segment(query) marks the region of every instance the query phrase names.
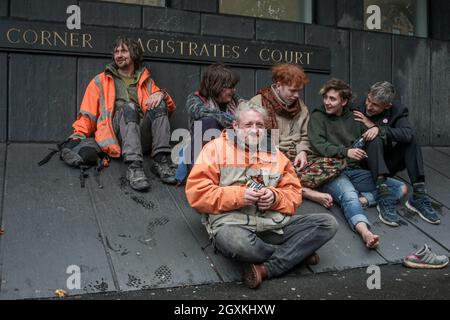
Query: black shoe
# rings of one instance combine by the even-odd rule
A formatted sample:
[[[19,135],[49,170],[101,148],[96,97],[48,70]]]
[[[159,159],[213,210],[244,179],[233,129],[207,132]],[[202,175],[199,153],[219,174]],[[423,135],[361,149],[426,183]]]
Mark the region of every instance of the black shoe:
[[[168,155],[164,155],[160,160],[161,161],[154,161],[151,170],[155,175],[159,177],[162,182],[169,184],[174,184],[178,183],[175,177],[176,168]]]
[[[389,197],[383,197],[378,201],[377,208],[377,212],[378,210],[380,220],[384,223],[388,225],[393,227],[397,227],[399,226],[400,218],[398,213],[396,209],[396,201],[392,199]]]
[[[132,188],[139,191],[146,190],[150,188],[150,184],[148,179],[145,174],[142,164],[140,161],[133,161],[133,162],[129,164],[126,177],[130,184],[131,188]]]

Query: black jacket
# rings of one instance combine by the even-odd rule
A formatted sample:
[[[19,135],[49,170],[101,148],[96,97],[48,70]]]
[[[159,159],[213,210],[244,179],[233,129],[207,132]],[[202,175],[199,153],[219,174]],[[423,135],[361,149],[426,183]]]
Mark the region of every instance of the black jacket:
[[[380,136],[388,146],[392,146],[395,143],[410,143],[414,137],[414,131],[408,119],[409,112],[407,107],[398,103],[396,103],[379,115],[375,116],[369,117],[380,129]],[[367,116],[366,113],[365,99],[357,104],[360,111]]]

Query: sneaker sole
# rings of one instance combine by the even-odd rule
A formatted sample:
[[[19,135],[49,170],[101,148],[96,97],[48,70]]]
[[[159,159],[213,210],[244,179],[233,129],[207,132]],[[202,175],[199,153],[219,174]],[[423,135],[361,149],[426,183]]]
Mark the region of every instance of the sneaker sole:
[[[444,263],[446,264],[438,265],[431,265],[427,264],[417,263],[410,261],[403,261],[403,265],[411,268],[418,269],[440,269],[445,268],[448,264],[448,262]]]
[[[381,211],[378,204],[377,206],[378,216],[381,221],[387,225],[393,227],[398,227],[399,225],[398,223],[394,222],[390,222],[384,219],[381,214]]]
[[[419,215],[420,218],[427,222],[431,224],[437,225],[440,224],[440,220],[434,221],[432,221],[428,219],[418,210],[409,203],[409,199],[405,204],[406,208],[411,211]]]

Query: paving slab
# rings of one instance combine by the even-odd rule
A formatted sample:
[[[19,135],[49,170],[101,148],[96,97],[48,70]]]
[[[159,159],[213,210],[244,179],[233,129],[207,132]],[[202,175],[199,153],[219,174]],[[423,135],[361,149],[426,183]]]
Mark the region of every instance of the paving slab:
[[[177,206],[169,195],[168,187],[163,184],[150,173],[149,166],[146,166],[146,171],[151,180],[151,190],[147,192],[138,192],[131,189],[125,177],[126,165],[117,160],[111,162],[111,166],[101,173],[101,182],[105,188],[99,189],[94,178],[89,181],[92,188],[92,194],[99,214],[99,218],[114,268],[117,274],[119,287],[122,291],[155,288],[159,288],[206,284],[218,282],[219,278],[201,249],[201,245],[196,239]]]
[[[321,260],[319,265],[310,267],[314,273],[340,271],[346,269],[365,267],[371,265],[381,265],[386,263],[386,260],[381,257],[376,251],[367,249],[358,235],[352,231],[345,219],[339,207],[335,206],[329,211],[320,205],[306,199],[300,208],[300,212],[311,213],[330,213],[338,220],[339,226],[338,231],[333,239],[332,239],[317,251]]]
[[[448,147],[434,147],[434,149],[438,151],[448,155],[450,156],[450,148]]]
[[[223,256],[220,252],[216,252],[210,242],[207,232],[201,222],[201,215],[195,210],[190,207],[185,195],[184,186],[179,188],[168,188],[174,198],[174,201],[179,205],[181,210],[182,210],[187,222],[192,229],[197,239],[202,245],[206,254],[211,261],[215,269],[223,282],[240,281],[241,279],[241,268],[239,263]],[[310,274],[311,272],[303,263],[289,272],[289,275],[299,275]]]
[[[434,200],[442,204],[448,208],[450,208],[450,178],[443,175],[438,171],[431,167],[426,164],[424,166],[426,184],[427,192]],[[406,171],[402,171],[396,175],[409,184],[409,178]]]
[[[24,144],[13,144],[8,146],[2,223],[5,233],[2,237],[0,250],[1,262],[1,284],[0,299],[12,299],[52,297],[56,289],[64,289],[69,295],[78,294],[104,292],[115,290],[112,274],[104,248],[99,238],[99,230],[88,189],[80,189],[79,171],[66,166],[55,157],[44,166],[38,168],[37,164],[48,152],[47,148],[54,145]],[[74,266],[80,270],[80,289],[69,289],[67,285],[70,276],[77,273],[68,268]],[[69,282],[76,286],[76,282]]]
[[[450,178],[450,155],[439,151],[434,148],[430,147],[423,147],[422,150],[423,158],[425,165],[437,171],[441,174],[447,178]]]

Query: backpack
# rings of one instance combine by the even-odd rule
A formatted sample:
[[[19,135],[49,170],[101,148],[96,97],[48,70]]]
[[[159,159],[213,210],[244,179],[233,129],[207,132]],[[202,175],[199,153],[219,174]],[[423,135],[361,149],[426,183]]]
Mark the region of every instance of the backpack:
[[[109,157],[103,152],[101,150],[94,138],[86,138],[84,139],[78,139],[66,140],[56,145],[57,149],[49,149],[52,151],[38,163],[39,167],[45,164],[57,153],[60,152],[60,159],[67,165],[81,170],[80,177],[80,184],[83,189],[85,186],[85,180],[89,175],[88,171],[91,167],[95,167],[95,176],[99,188],[103,188],[99,179],[99,174],[101,170],[109,165]]]

